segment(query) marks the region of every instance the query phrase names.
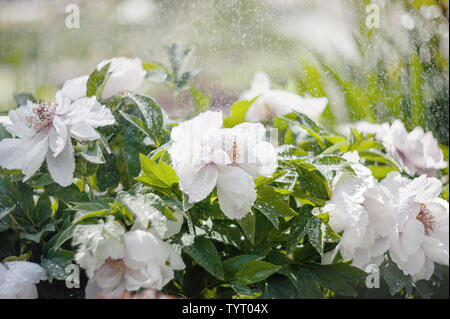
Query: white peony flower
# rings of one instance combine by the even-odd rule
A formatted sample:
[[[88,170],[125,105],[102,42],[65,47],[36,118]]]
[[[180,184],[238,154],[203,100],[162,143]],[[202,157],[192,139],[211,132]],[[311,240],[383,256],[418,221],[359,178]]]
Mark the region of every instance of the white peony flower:
[[[430,279],[434,270],[434,263],[449,265],[449,206],[448,202],[438,197],[443,189],[440,180],[423,175],[412,180],[404,178],[397,172],[391,172],[382,183],[394,195],[396,204],[395,217],[395,230],[390,239],[390,246],[389,250],[391,258],[406,275],[412,275],[413,280]]]
[[[142,66],[142,62],[139,58],[131,59],[123,57],[117,57],[109,60],[104,60],[97,66],[97,70],[101,70],[106,64],[110,63],[109,70],[108,69],[109,74],[102,93],[102,99],[106,99],[112,97],[113,95],[128,92],[132,92],[140,88],[144,80],[146,73]]]
[[[208,196],[216,186],[220,208],[227,217],[240,219],[248,213],[257,196],[253,179],[258,176],[270,176],[275,172],[277,165],[276,149],[268,142],[264,141],[265,130],[262,124],[244,123],[230,129],[222,129],[222,112],[206,112],[191,120],[181,123],[172,130],[171,136],[172,144],[169,150],[174,168],[179,178],[181,190],[187,194],[191,203],[199,202]]]
[[[114,260],[123,258],[125,254],[124,243],[125,229],[118,223],[111,218],[104,222],[100,220],[99,224],[87,225],[81,225],[77,227],[74,232],[72,245],[79,247],[74,259],[81,267],[85,269],[88,277],[90,278],[94,276],[94,272],[102,266],[109,257]]]
[[[240,96],[240,100],[251,100],[258,97],[250,107],[246,114],[246,121],[253,122],[259,122],[264,120],[270,116],[282,116],[294,111],[305,114],[313,120],[317,120],[319,116],[324,110],[328,103],[327,98],[302,97],[292,93],[280,90],[271,89],[269,76],[262,72],[256,73],[250,90],[246,91]]]
[[[126,286],[127,290],[134,291],[140,288],[152,288],[160,290],[171,280],[174,278],[174,270],[181,270],[185,268],[184,262],[179,254],[168,244],[164,242],[157,236],[150,232],[141,230],[130,231],[125,237],[126,253],[124,260],[125,264],[128,268],[126,275]]]
[[[79,77],[73,78],[65,81],[61,90],[57,91],[56,96],[57,100],[67,99],[69,103],[84,97],[86,97],[87,91],[87,84],[89,76],[88,75],[84,75]]]
[[[127,291],[136,291],[142,288],[150,288],[160,290],[174,277],[174,270],[182,270],[185,266],[180,255],[169,245],[153,232],[139,229],[133,230],[126,233],[122,226],[111,219],[96,225],[79,225],[75,231],[73,244],[80,246],[75,258],[78,264],[85,269],[89,279],[86,289],[86,298],[117,298],[121,296]]]
[[[38,297],[38,293],[36,285],[42,280],[46,280],[46,273],[44,269],[37,264],[25,261],[13,261],[2,264],[0,262],[0,299],[35,299]]]
[[[49,172],[54,181],[62,186],[67,186],[71,184],[75,167],[74,150],[72,145],[71,138],[81,141],[91,141],[101,138],[94,128],[112,124],[116,121],[109,109],[99,103],[95,97],[87,98],[82,98],[72,102],[59,95],[56,102],[41,102],[37,105],[28,100],[27,104],[9,112],[9,118],[12,124],[6,126],[6,130],[18,138],[8,138],[0,141],[0,165],[7,169],[20,169],[25,176],[24,181],[28,180],[41,166],[45,159]]]
[[[370,169],[360,163],[360,159],[361,160],[357,151],[352,151],[354,152],[349,152],[345,153],[342,157],[347,160],[349,164],[354,171],[357,176],[364,179],[365,178],[369,180],[373,181],[372,173]]]
[[[437,170],[447,167],[447,163],[444,161],[443,152],[439,147],[437,141],[433,136],[432,132],[424,132],[421,127],[417,127],[412,131],[409,134],[400,120],[397,120],[391,125],[384,123],[380,125],[363,122],[357,123],[356,128],[361,132],[371,134],[375,134],[377,139],[383,142],[388,153],[402,165],[406,173],[412,176],[416,175],[426,174],[429,176],[434,176]]]
[[[179,211],[172,212],[176,220],[169,219],[154,207],[152,205],[153,200],[152,194],[144,195],[131,195],[127,193],[119,194],[121,198],[121,202],[125,204],[125,205],[135,217],[132,230],[147,230],[149,226],[151,226],[150,231],[161,238],[166,239],[171,237],[179,232],[183,223],[183,216]]]
[[[359,157],[356,152],[343,155],[350,163],[357,176],[347,173],[340,173],[334,179],[332,185],[332,197],[323,210],[329,213],[329,225],[336,233],[343,232],[338,248],[344,260],[352,259],[352,265],[364,270],[368,264],[380,264],[389,245],[389,237],[393,231],[393,219],[383,207],[391,202],[385,192],[371,175],[369,170],[359,163]]]

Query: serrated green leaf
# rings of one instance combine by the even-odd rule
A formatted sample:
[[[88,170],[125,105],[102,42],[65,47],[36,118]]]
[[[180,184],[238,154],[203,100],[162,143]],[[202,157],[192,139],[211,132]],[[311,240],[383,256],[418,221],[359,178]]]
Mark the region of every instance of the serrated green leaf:
[[[161,145],[163,138],[163,126],[164,122],[163,115],[161,109],[152,98],[144,95],[138,94],[131,94],[127,96],[137,105],[143,116],[145,120],[146,127],[148,128],[144,131],[148,132],[150,138],[153,140],[157,148]]]
[[[195,238],[194,242],[191,246],[187,246],[182,249],[190,256],[190,257],[207,271],[214,276],[219,279],[224,280],[225,276],[223,265],[218,252],[212,241],[202,236]]]
[[[95,96],[100,97],[102,93],[103,89],[108,77],[108,72],[110,65],[110,63],[108,63],[102,67],[101,70],[95,69],[90,75],[87,82],[87,87],[86,96],[89,97]]]
[[[253,244],[255,243],[255,238],[256,220],[255,213],[251,212],[247,214],[242,218],[238,220],[237,221],[244,233],[248,240]]]
[[[310,220],[315,217],[310,213],[313,207],[309,205],[304,205],[300,210],[298,215],[291,220],[290,227],[290,233],[287,242],[287,248],[288,252],[292,252],[295,247],[297,246],[307,233],[307,226]]]
[[[279,225],[279,218],[287,218],[295,216],[296,214],[283,199],[283,195],[276,192],[274,188],[266,185],[257,188],[257,193],[258,197],[253,206],[266,216],[272,223],[277,229]]]
[[[60,249],[55,252],[49,257],[41,257],[41,266],[46,270],[47,274],[47,280],[51,283],[54,279],[61,280],[65,280],[69,274],[65,268],[71,264],[75,253],[67,250]]]
[[[232,116],[224,118],[224,128],[231,128],[237,125],[245,122],[245,115],[248,110],[257,98],[257,97],[249,101],[246,100],[242,101],[235,102],[231,107],[230,111]]]
[[[246,285],[248,285],[259,282],[267,278],[279,270],[281,267],[267,262],[256,260],[250,260],[241,265],[235,274],[235,278]]]
[[[162,188],[169,188],[173,185],[179,182],[178,178],[174,170],[167,164],[160,160],[158,163],[140,153],[141,164],[143,172],[143,174],[135,179],[139,181],[146,185],[150,186],[154,186]]]

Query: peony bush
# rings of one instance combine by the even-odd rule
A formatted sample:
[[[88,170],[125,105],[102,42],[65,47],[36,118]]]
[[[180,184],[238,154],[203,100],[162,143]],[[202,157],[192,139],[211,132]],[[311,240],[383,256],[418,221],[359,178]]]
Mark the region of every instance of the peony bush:
[[[121,57],[103,61],[90,74],[66,81],[53,101],[38,101],[30,94],[16,94],[17,107],[0,120],[0,298],[50,298],[54,297],[119,298],[137,297],[150,289],[179,298],[245,298],[440,297],[448,295],[449,233],[448,176],[448,149],[439,145],[433,134],[419,127],[408,133],[400,120],[381,124],[363,122],[348,124],[337,128],[323,127],[316,122],[327,105],[327,97],[315,98],[272,89],[267,75],[259,72],[250,88],[231,108],[231,115],[227,117],[219,110],[209,110],[208,97],[191,83],[193,72],[184,72],[184,62],[190,51],[174,46],[169,50],[170,67]],[[196,112],[180,122],[171,120],[152,97],[138,93],[144,81],[163,81],[176,92],[190,89]]]

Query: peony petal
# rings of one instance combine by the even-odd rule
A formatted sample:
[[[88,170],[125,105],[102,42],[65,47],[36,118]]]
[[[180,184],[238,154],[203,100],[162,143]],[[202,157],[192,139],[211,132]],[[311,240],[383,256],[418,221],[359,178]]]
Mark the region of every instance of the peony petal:
[[[140,263],[144,262],[147,263],[151,262],[151,263],[159,265],[164,265],[166,261],[169,256],[169,252],[165,249],[162,240],[157,237],[150,232],[139,230],[129,232],[125,236],[125,243],[127,251],[128,256],[125,257],[125,264],[133,266],[133,261]]]
[[[25,176],[24,181],[28,180],[41,166],[45,158],[45,154],[47,153],[48,145],[48,139],[46,135],[42,134],[37,134],[31,139],[3,139],[0,143],[0,165],[7,169],[20,169]]]
[[[266,73],[262,72],[257,72],[254,76],[253,82],[252,82],[250,90],[244,92],[240,95],[239,100],[251,100],[259,95],[260,95],[270,90],[270,79],[268,75]]]
[[[85,289],[85,298],[88,299],[95,299],[100,298],[102,289],[101,288],[96,282],[97,281],[93,278],[89,278],[88,282]]]
[[[449,248],[443,242],[436,238],[429,236],[425,236],[422,246],[428,258],[432,260],[437,263],[445,265],[449,265]]]
[[[79,77],[73,78],[66,81],[63,85],[62,89],[55,94],[60,95],[73,101],[86,96],[87,88],[87,84],[89,76],[88,75],[84,75]]]
[[[11,262],[6,262],[5,264],[9,270],[13,273],[23,281],[32,284],[37,284],[42,280],[46,280],[46,273],[44,269],[39,265],[35,263],[24,261],[13,261]]]
[[[109,264],[105,263],[105,264],[94,272],[95,279],[97,284],[103,289],[111,289],[116,287],[121,283],[123,276],[123,269],[115,268],[110,266]]]
[[[272,115],[277,116],[282,116],[292,112],[292,108],[297,106],[299,109],[303,104],[303,98],[300,96],[289,92],[278,90],[271,90],[261,95],[262,96],[258,99],[262,99],[269,108]]]
[[[297,112],[305,114],[305,115],[314,120],[317,120],[320,115],[325,109],[328,104],[328,99],[324,97],[318,98],[307,97],[307,98],[303,97],[300,103],[292,105],[292,109],[296,111]]]
[[[438,197],[442,191],[442,184],[437,178],[429,177],[425,176],[427,175],[423,175],[414,179],[405,187],[406,191],[416,195],[416,200],[421,203],[428,202],[426,201],[431,201]]]
[[[52,152],[49,151],[47,154],[47,164],[49,172],[53,180],[60,185],[64,187],[68,186],[72,183],[73,175],[75,168],[74,149],[69,137],[64,148],[58,156],[54,157]]]
[[[247,122],[256,123],[260,122],[264,120],[271,115],[271,110],[268,104],[266,104],[264,100],[260,97],[255,101],[254,101],[247,111],[245,115],[245,119]]]
[[[405,261],[394,260],[394,258],[392,258],[394,262],[396,262],[397,266],[403,271],[405,275],[414,275],[420,272],[425,262],[425,255],[423,250],[419,249],[415,254],[408,256],[408,259]]]
[[[101,104],[97,101],[91,105],[90,111],[89,109],[89,114],[85,120],[85,124],[86,123],[94,128],[100,127],[108,125],[111,125],[115,123],[115,119],[110,109]]]
[[[53,157],[57,156],[61,153],[64,148],[67,141],[67,131],[66,127],[59,117],[57,116],[53,119],[53,124],[49,131],[49,146],[50,148],[53,152]]]
[[[21,138],[30,139],[36,135],[36,131],[32,128],[30,126],[28,122],[28,116],[32,114],[33,109],[34,105],[31,101],[27,101],[27,104],[19,107],[15,109],[9,111],[8,116],[10,125],[6,125],[6,130],[13,135]]]
[[[427,259],[424,264],[420,271],[412,276],[413,281],[415,282],[419,280],[430,280],[434,272],[434,264],[432,260]]]
[[[70,131],[71,136],[79,141],[83,142],[84,141],[92,141],[96,140],[100,138],[100,136],[91,126],[84,122],[81,122],[71,126]]]
[[[240,219],[250,212],[253,204],[257,197],[255,186],[252,176],[247,173],[242,169],[238,167],[228,166],[220,170],[217,183],[217,191],[220,207],[221,209],[227,217],[233,219],[233,218]]]
[[[419,221],[415,219],[410,219],[406,224],[404,229],[400,237],[401,244],[407,254],[410,255],[414,254],[420,247],[425,236],[425,230],[423,224]]]
[[[177,220],[176,221],[169,219],[168,219],[166,223],[167,225],[167,230],[164,234],[163,239],[166,239],[171,237],[180,232],[183,222],[183,216],[180,212],[176,211],[173,214]]]
[[[207,165],[199,170],[196,174],[192,174],[189,168],[186,168],[185,174],[179,175],[180,182],[180,186],[181,190],[189,196],[189,202],[193,203],[198,202],[202,200],[208,196],[212,191],[216,185],[218,174],[217,167],[214,165]]]
[[[107,99],[116,94],[127,92],[132,92],[138,89],[143,83],[146,73],[142,66],[142,62],[139,58],[131,59],[123,57],[117,57],[112,59],[103,61],[97,66],[98,71],[109,62],[110,64],[108,71],[110,74],[104,87],[102,94],[102,99]]]

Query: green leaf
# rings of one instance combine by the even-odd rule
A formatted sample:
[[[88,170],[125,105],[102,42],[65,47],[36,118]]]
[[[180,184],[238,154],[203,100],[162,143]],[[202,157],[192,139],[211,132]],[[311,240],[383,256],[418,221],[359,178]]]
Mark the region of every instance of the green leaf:
[[[84,143],[81,147],[81,154],[83,158],[92,163],[97,164],[103,164],[105,163],[105,159],[104,157],[98,141],[94,141],[96,142],[92,142],[85,144]]]
[[[257,192],[258,197],[254,204],[255,209],[256,208],[268,218],[277,229],[279,225],[278,218],[282,217],[286,217],[288,218],[296,215],[295,211],[291,209],[289,205],[283,200],[283,196],[275,191],[274,187],[266,186],[267,185],[258,187]]]
[[[144,121],[137,117],[133,115],[125,113],[125,112],[119,110],[119,112],[128,122],[132,124],[147,136],[151,137],[152,136],[152,132],[148,129]]]
[[[378,179],[384,179],[387,175],[389,173],[393,171],[397,171],[399,170],[395,167],[387,166],[383,166],[369,165],[368,167],[371,171],[373,176]]]
[[[141,167],[139,153],[146,153],[146,148],[139,138],[137,138],[138,134],[139,133],[137,129],[130,125],[123,128],[123,154],[125,158],[127,165],[129,175],[133,178],[137,177],[140,173]]]
[[[307,226],[309,225],[309,221],[315,217],[310,213],[313,207],[309,205],[304,205],[306,206],[301,207],[299,214],[291,220],[290,227],[290,233],[287,242],[287,248],[288,252],[292,252],[304,237],[307,233]]]
[[[8,191],[9,196],[13,198],[19,208],[20,208],[24,211],[30,212],[34,208],[35,204],[33,196],[34,195],[32,189],[27,185],[21,182],[15,182],[8,178],[4,180],[6,188]]]
[[[308,155],[308,153],[294,145],[281,145],[277,150],[278,160],[290,161],[302,158]]]
[[[258,177],[254,180],[255,184],[255,188],[257,188],[261,186],[266,185],[277,180],[279,178],[287,172],[280,170],[278,170],[270,177],[260,176]]]
[[[244,122],[245,122],[245,115],[248,110],[250,107],[258,97],[255,98],[249,101],[246,100],[242,101],[235,102],[231,107],[231,116],[229,117],[224,118],[224,128],[231,128],[235,126]]]
[[[169,188],[173,185],[179,182],[178,178],[174,170],[167,164],[161,160],[157,163],[151,159],[147,157],[140,153],[141,164],[143,172],[143,174],[135,179],[139,181],[146,185],[150,186],[154,186],[162,188]]]
[[[12,198],[6,195],[1,195],[0,193],[0,220],[7,215],[12,211],[13,211],[16,206]]]
[[[326,146],[322,137],[317,133],[311,129],[305,126],[299,126],[308,132],[317,142],[322,149],[326,149]]]
[[[359,156],[367,161],[379,163],[383,163],[394,167],[395,168],[399,169],[400,165],[396,163],[396,161],[388,156],[388,155],[382,153],[376,150],[372,150],[370,151],[363,151],[359,152]]]
[[[94,96],[101,97],[104,86],[106,84],[108,77],[108,72],[110,65],[110,63],[108,63],[102,67],[101,70],[95,69],[90,75],[88,79],[87,86],[86,97],[90,97]]]
[[[293,112],[288,114],[284,116],[286,118],[292,121],[293,121],[297,122],[297,124],[308,131],[312,131],[316,133],[320,133],[320,129],[318,125],[312,120],[309,117],[302,113],[297,112]]]
[[[48,173],[42,174],[40,174],[38,173],[29,180],[29,183],[31,187],[35,188],[49,185],[54,183],[53,179],[51,177]]]
[[[298,183],[294,187],[294,196],[303,202],[303,204],[307,204],[311,203],[317,206],[323,206],[325,202],[329,200],[331,196],[331,192],[329,188],[328,182],[322,174],[311,164],[297,161],[291,163],[293,163],[296,168],[298,175]]]
[[[55,197],[68,204],[75,202],[85,202],[89,201],[89,197],[85,192],[81,192],[76,185],[72,184],[67,187],[62,187],[56,184],[46,185],[45,188],[48,194]]]
[[[273,276],[268,278],[266,282],[266,286],[262,296],[259,298],[266,299],[295,299],[297,295],[297,291],[294,287],[289,279],[284,277],[279,277]]]
[[[227,280],[234,278],[236,273],[241,266],[247,262],[253,260],[261,259],[261,256],[255,255],[242,255],[234,257],[225,260],[223,263],[224,268]]]
[[[341,150],[349,145],[347,143],[346,141],[341,141],[331,146],[324,150],[321,154],[325,155],[327,154],[331,154],[338,150]]]
[[[267,262],[256,260],[250,260],[240,266],[235,275],[235,279],[237,279],[246,285],[249,285],[264,280],[279,270],[281,267]]]
[[[156,144],[156,148],[160,146],[163,139],[163,125],[164,123],[163,114],[160,108],[152,98],[144,95],[138,94],[131,94],[127,96],[136,104],[143,115],[149,136],[154,142]]]
[[[190,257],[207,271],[214,276],[219,279],[224,280],[225,278],[224,268],[217,250],[213,243],[208,239],[203,236],[195,238],[194,242],[191,246],[187,246],[182,249],[190,256]]]
[[[318,277],[316,273],[312,269],[295,265],[290,265],[287,269],[282,271],[282,272],[290,281],[297,291],[297,297],[303,299],[317,299],[321,297],[320,291],[317,285],[318,281]]]
[[[256,218],[255,213],[251,212],[247,214],[242,218],[238,220],[237,221],[244,233],[248,240],[253,244],[255,243],[255,236],[256,222]]]
[[[120,181],[120,174],[118,170],[116,158],[114,154],[105,154],[105,164],[99,166],[96,173],[97,183],[98,188],[102,191],[109,189],[115,189],[119,185]]]
[[[51,238],[44,247],[43,249],[44,253],[53,253],[57,251],[61,246],[73,237],[74,229],[75,231],[76,224],[72,225],[71,225],[58,233]]]
[[[321,255],[323,254],[324,242],[322,231],[322,220],[319,218],[314,216],[308,220],[306,227],[306,232],[308,236],[309,241],[319,254]]]
[[[46,195],[45,193],[40,196],[36,205],[33,209],[31,215],[36,224],[40,225],[44,225],[51,217],[52,215],[51,202],[47,194]]]
[[[39,244],[41,240],[41,238],[45,232],[51,232],[55,231],[55,227],[51,222],[43,227],[42,227],[39,232],[35,233],[22,233],[20,234],[20,238],[29,240]]]
[[[389,288],[390,294],[393,296],[402,289],[412,285],[412,281],[411,276],[407,276],[391,261],[386,261],[380,268],[381,273],[383,276]]]
[[[351,267],[349,263],[338,263],[340,264],[324,265],[318,265],[314,270],[318,276],[320,285],[329,289],[333,291],[338,294],[355,297],[358,295],[354,288],[356,282],[364,279],[368,275],[365,272],[355,267]]]
[[[242,239],[241,241],[242,234],[241,230],[235,223],[230,220],[223,220],[215,219],[213,223],[212,230],[208,237],[217,241],[222,242],[228,245],[232,245],[241,250]]]
[[[103,210],[91,211],[85,211],[87,210],[78,211],[73,222],[73,224],[77,224],[82,222],[87,219],[92,218],[100,218],[111,214],[111,210],[107,209],[101,209]]]
[[[50,283],[55,279],[60,280],[65,280],[69,274],[66,270],[66,267],[73,263],[72,262],[75,253],[70,251],[59,249],[55,252],[49,257],[41,257],[41,266],[46,270],[47,274],[47,278]]]

